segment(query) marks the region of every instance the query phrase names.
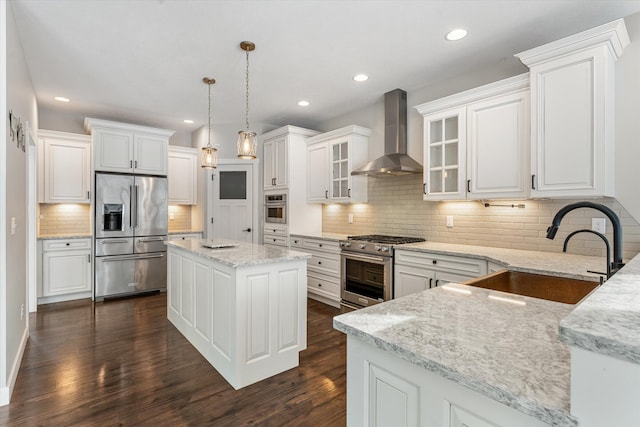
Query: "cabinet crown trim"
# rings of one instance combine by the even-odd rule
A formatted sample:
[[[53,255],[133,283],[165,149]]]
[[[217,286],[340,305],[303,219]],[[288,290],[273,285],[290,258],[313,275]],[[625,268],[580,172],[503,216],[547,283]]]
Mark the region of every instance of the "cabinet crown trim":
[[[300,135],[305,137],[309,137],[314,136],[320,134],[319,131],[288,125],[266,132],[262,135],[262,139],[265,140],[287,135],[292,134]]]
[[[176,132],[172,130],[161,129],[125,123],[116,122],[86,117],[84,121],[84,125],[85,131],[89,134],[91,134],[93,129],[97,128],[106,129],[126,131],[143,133],[166,137],[170,137]]]
[[[510,92],[529,88],[529,72],[498,81],[432,101],[414,106],[422,116],[429,114],[451,108],[462,106],[475,101],[484,100],[494,96],[503,95]]]
[[[368,137],[372,134],[372,130],[367,128],[355,125],[352,125],[317,135],[306,139],[306,144],[312,144],[325,141],[336,138],[341,137],[352,135],[359,135],[363,136]]]
[[[630,42],[625,23],[623,19],[619,19],[614,21],[538,47],[514,55],[520,59],[523,64],[529,66],[580,50],[603,45],[607,47],[615,61],[621,55],[624,49]]]
[[[171,153],[177,153],[198,154],[199,150],[198,148],[187,147],[181,146],[172,145],[168,145],[168,152]]]
[[[50,130],[40,129],[38,131],[38,138],[43,138],[60,139],[69,141],[73,141],[90,143],[91,141],[90,136],[82,134],[79,134],[64,132]]]

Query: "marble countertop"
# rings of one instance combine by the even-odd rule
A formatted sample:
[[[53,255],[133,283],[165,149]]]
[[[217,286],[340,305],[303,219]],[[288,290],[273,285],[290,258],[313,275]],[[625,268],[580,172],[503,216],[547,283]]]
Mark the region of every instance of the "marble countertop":
[[[169,230],[168,235],[183,234],[192,234],[203,233],[203,231],[201,230],[187,230],[177,231],[173,230],[175,231],[170,231]]]
[[[502,293],[458,284],[450,284],[334,317],[334,327],[414,364],[436,373],[513,408],[549,424],[563,426],[576,426],[578,421],[569,414],[570,396],[570,348],[558,339],[560,320],[570,313],[575,306],[514,295],[508,297],[526,303],[521,305],[489,299],[490,294],[506,296]],[[466,290],[467,294],[451,291],[451,287]]]
[[[194,239],[190,240],[179,240],[165,242],[169,248],[175,247],[187,250],[197,256],[211,260],[233,267],[242,267],[254,265],[280,262],[306,259],[311,257],[311,255],[303,252],[291,250],[284,247],[277,247],[220,239],[216,239],[215,243],[234,243],[236,246],[228,248],[210,249],[202,246],[202,243],[208,241],[203,239]]]
[[[635,363],[640,364],[640,255],[637,255],[626,265],[593,293],[560,322],[560,337],[563,342],[594,352],[610,356]]]
[[[76,239],[91,238],[92,234],[88,233],[90,234],[75,234],[71,235],[67,234],[55,235],[40,235],[36,238],[39,240],[51,240],[72,239]]]
[[[305,237],[330,241],[348,240],[346,239],[350,234],[332,233],[320,232],[322,233],[311,233],[299,234],[293,233],[290,235],[291,237],[295,236],[304,238]]]
[[[496,263],[514,271],[526,272],[595,281],[599,280],[600,275],[586,272],[589,270],[594,271],[605,271],[606,265],[606,259],[602,257],[587,256],[564,253],[519,250],[478,246],[431,242],[420,242],[422,243],[404,244],[395,249],[400,250],[437,253],[446,255],[463,256],[487,260]]]

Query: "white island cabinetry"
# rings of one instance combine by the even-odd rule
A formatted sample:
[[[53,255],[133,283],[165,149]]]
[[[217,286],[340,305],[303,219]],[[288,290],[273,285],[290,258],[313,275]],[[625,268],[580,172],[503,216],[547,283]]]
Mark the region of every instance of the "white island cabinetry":
[[[202,239],[168,242],[168,319],[236,390],[297,366],[299,362],[299,352],[306,349],[306,266],[308,254],[287,249],[237,242],[235,248],[207,249],[202,246]]]
[[[311,254],[312,255],[308,262],[308,275],[307,279],[308,289],[308,297],[339,309],[341,297],[340,292],[341,257],[339,243],[337,239],[326,239],[318,237],[291,235],[291,247]]]
[[[41,272],[41,288],[39,294],[38,303],[43,304],[91,297],[92,284],[91,275],[91,238],[70,238],[68,239],[43,239],[39,244],[41,254],[39,271]]]

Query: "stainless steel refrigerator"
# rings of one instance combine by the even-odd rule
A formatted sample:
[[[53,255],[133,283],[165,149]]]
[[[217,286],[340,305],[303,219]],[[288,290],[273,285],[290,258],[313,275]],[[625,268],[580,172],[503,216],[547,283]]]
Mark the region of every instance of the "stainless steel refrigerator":
[[[167,178],[161,177],[96,173],[95,178],[94,255],[94,299],[100,301],[106,298],[166,289],[167,274],[166,246],[168,222],[167,190]]]

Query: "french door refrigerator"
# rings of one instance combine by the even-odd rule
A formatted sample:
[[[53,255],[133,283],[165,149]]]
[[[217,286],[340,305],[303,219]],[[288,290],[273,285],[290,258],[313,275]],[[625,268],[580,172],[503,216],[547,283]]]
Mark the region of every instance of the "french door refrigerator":
[[[163,177],[96,173],[95,178],[94,255],[94,299],[98,301],[108,298],[166,289],[167,274],[166,246],[168,222],[167,189],[167,179]]]

